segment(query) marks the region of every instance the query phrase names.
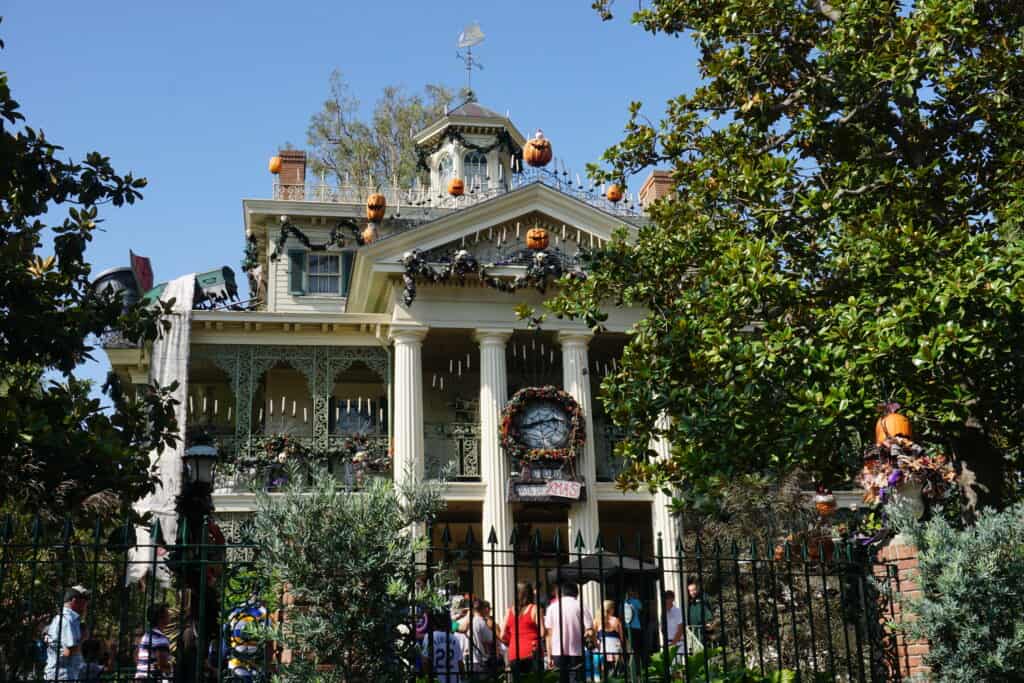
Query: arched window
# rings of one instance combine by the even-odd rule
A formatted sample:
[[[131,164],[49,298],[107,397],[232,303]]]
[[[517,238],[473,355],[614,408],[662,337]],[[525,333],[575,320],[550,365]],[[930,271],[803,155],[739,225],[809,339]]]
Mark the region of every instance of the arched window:
[[[477,151],[472,151],[465,154],[463,161],[464,167],[465,182],[467,189],[487,188],[487,160],[485,155]]]
[[[454,160],[450,154],[446,154],[441,157],[438,163],[438,178],[441,185],[445,185],[454,175]]]

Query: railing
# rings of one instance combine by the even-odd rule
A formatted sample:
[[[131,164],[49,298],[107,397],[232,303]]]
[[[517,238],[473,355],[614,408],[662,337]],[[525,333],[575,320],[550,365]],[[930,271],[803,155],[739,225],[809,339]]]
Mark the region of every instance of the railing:
[[[595,448],[596,461],[595,466],[597,480],[603,482],[614,481],[623,468],[623,460],[614,455],[614,449],[617,443],[625,437],[625,431],[613,425],[605,425],[596,429]]]
[[[480,425],[475,422],[428,423],[424,426],[425,440],[425,473],[428,478],[437,478],[445,471],[450,479],[468,481],[479,480],[481,474],[480,463]]]
[[[384,193],[389,211],[411,208],[463,209],[519,189],[534,183],[541,183],[608,213],[620,216],[641,216],[636,198],[628,195],[619,202],[611,202],[594,186],[575,181],[567,171],[562,172],[530,168],[514,175],[507,181],[499,183],[485,181],[466,188],[465,194],[455,198],[439,188],[423,187],[400,188],[395,186],[379,188],[353,184],[331,185],[322,182],[318,184],[273,184],[273,199],[284,200],[363,205],[371,192]]]
[[[884,625],[896,615],[885,596],[900,589],[895,565],[874,565],[859,548],[825,539],[792,547],[765,540],[706,545],[693,538],[676,550],[608,538],[605,547],[568,543],[565,529],[514,537],[513,544],[454,539],[449,529],[427,531],[442,540],[422,553],[413,570],[394,577],[391,585],[406,586],[408,599],[391,590],[379,599],[409,620],[372,642],[374,631],[335,634],[346,647],[316,655],[322,671],[328,671],[352,650],[391,662],[403,679],[437,680],[437,672],[474,669],[474,681],[504,681],[508,664],[496,639],[478,642],[485,628],[469,628],[463,637],[444,630],[439,639],[461,639],[461,653],[476,649],[492,656],[454,661],[430,639],[421,645],[422,594],[413,596],[414,576],[441,593],[449,608],[438,614],[438,621],[463,623],[468,605],[502,577],[531,585],[533,607],[555,630],[568,631],[566,619],[581,619],[578,633],[593,632],[607,599],[621,618],[627,606],[637,618],[624,619],[622,637],[585,639],[583,657],[558,660],[555,666],[576,669],[576,680],[640,682],[742,680],[788,670],[772,680],[881,682],[900,679],[892,640]],[[223,543],[208,525],[199,542],[183,542],[185,524],[158,546],[156,533],[132,550],[136,530],[128,523],[77,529],[70,523],[16,522],[8,517],[0,535],[0,681],[56,681],[44,675],[45,647],[39,635],[49,625],[61,633],[63,595],[72,586],[84,586],[91,594],[81,631],[90,642],[69,643],[87,652],[87,662],[103,668],[102,681],[135,681],[138,634],[149,625],[146,615],[152,605],[163,602],[171,609],[171,654],[176,681],[268,680],[270,675],[287,673],[290,655],[272,642],[266,647],[248,646],[245,625],[266,604],[269,624],[280,630],[299,614],[338,609],[339,605],[286,600],[287,591],[317,591],[317,586],[294,585],[288,589],[253,558],[263,551],[243,537]],[[125,586],[124,573],[165,562],[177,579],[165,587],[154,581]],[[553,667],[542,641],[517,667]],[[252,679],[233,669],[234,647],[247,651]],[[421,660],[403,658],[415,649],[424,649],[436,668],[423,672]],[[362,570],[338,565],[337,581]],[[577,612],[570,599],[577,594],[584,610]],[[562,601],[550,597],[556,586],[563,592]],[[505,623],[504,612],[494,615],[499,626]],[[668,590],[676,592],[672,610]],[[521,635],[512,628],[509,642]]]

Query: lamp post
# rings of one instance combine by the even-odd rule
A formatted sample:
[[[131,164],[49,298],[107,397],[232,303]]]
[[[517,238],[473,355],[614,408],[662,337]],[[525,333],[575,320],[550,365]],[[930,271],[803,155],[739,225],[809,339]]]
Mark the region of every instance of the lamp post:
[[[214,469],[218,456],[218,449],[207,438],[198,437],[184,452],[182,489],[177,501],[178,513],[183,522],[180,527],[180,545],[183,557],[181,576],[188,593],[188,624],[182,630],[181,653],[177,679],[183,683],[198,683],[205,680],[207,643],[218,633],[219,603],[218,579],[222,572],[223,549],[216,547],[224,544],[224,538],[217,525],[210,517],[215,512],[212,497]]]

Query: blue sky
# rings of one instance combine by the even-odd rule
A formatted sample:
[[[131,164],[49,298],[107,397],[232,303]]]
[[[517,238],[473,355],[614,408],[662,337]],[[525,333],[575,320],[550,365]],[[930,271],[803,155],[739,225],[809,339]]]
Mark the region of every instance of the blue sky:
[[[556,155],[578,172],[621,138],[630,100],[641,100],[654,119],[668,99],[697,85],[696,53],[689,38],[654,37],[627,21],[634,2],[618,0],[616,21],[602,23],[585,0],[534,2],[185,2],[41,2],[37,0],[6,0],[0,34],[7,47],[0,55],[0,69],[8,71],[13,94],[30,123],[77,158],[95,149],[111,157],[116,169],[149,178],[144,201],[134,207],[103,211],[104,229],[87,252],[95,271],[126,264],[129,249],[151,257],[157,281],[226,264],[238,271],[243,239],[241,199],[270,196],[272,181],[266,161],[284,141],[304,148],[307,122],[326,95],[330,70],[340,68],[368,110],[384,85],[399,84],[416,91],[430,81],[460,88],[466,76],[455,56],[457,35],[467,22],[478,20],[488,37],[476,52],[485,69],[474,74],[474,89],[483,105],[509,114],[524,134],[540,126],[553,143]]]

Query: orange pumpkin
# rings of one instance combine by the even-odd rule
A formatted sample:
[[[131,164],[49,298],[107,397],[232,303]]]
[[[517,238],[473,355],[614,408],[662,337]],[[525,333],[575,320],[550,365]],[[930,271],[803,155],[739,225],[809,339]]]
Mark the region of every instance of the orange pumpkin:
[[[386,199],[384,195],[379,193],[374,193],[369,195],[366,206],[366,215],[368,220],[377,222],[382,220],[384,216],[386,207]]]
[[[523,158],[531,167],[543,167],[551,161],[552,157],[552,148],[550,143],[543,135],[542,131],[538,130],[533,139],[527,141],[523,148]]]
[[[539,250],[546,249],[549,244],[549,235],[546,229],[538,227],[534,227],[527,231],[526,236],[526,241],[528,249]]]
[[[837,510],[837,501],[833,493],[819,493],[814,496],[813,501],[816,510],[821,517],[826,518],[832,516]]]
[[[378,231],[375,225],[371,222],[365,227],[361,233],[361,238],[364,245],[372,244],[378,237]]]
[[[606,193],[606,197],[610,202],[616,203],[623,198],[623,191],[621,187],[616,184],[611,184],[607,189]]]
[[[450,195],[455,197],[464,195],[464,189],[465,191],[464,182],[461,178],[454,178],[448,182],[447,190]]]
[[[281,157],[275,155],[270,158],[268,166],[270,173],[275,175],[279,174],[281,169],[282,163]]]
[[[889,412],[878,419],[875,426],[875,439],[877,445],[882,445],[886,439],[893,437],[900,436],[908,438],[913,438],[913,433],[912,426],[908,418],[896,412]]]

